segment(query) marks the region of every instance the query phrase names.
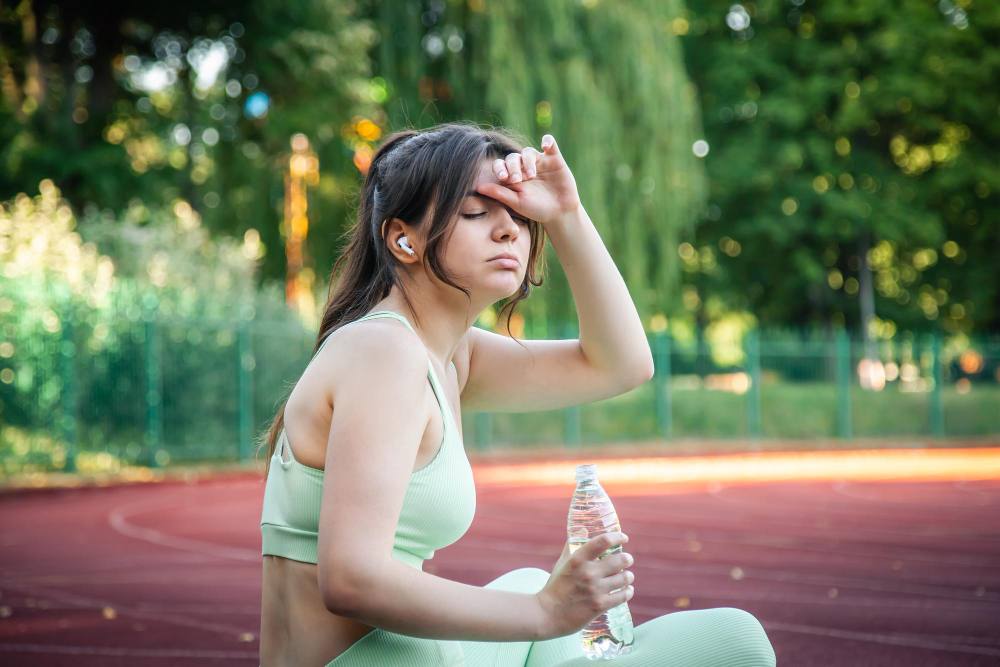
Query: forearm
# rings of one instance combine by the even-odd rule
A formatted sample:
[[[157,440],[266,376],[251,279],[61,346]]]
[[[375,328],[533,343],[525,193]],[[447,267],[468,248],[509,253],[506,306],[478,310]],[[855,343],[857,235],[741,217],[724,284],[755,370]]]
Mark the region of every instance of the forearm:
[[[595,366],[612,373],[645,380],[652,374],[653,364],[652,356],[641,321],[625,282],[588,214],[581,204],[577,210],[556,221],[546,223],[545,229],[570,284],[579,320],[580,344],[588,360]]]
[[[421,571],[390,558],[369,585],[355,594],[351,605],[340,613],[360,622],[399,634],[434,639],[488,641],[535,641],[548,638],[543,610],[534,594],[512,592],[464,584]]]

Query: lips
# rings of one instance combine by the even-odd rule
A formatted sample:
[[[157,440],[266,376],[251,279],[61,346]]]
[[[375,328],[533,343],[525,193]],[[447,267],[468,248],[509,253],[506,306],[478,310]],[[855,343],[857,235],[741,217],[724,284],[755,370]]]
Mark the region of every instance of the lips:
[[[502,253],[492,258],[488,261],[500,260],[502,259],[511,260],[515,263],[519,265],[519,261],[516,255],[509,253]]]

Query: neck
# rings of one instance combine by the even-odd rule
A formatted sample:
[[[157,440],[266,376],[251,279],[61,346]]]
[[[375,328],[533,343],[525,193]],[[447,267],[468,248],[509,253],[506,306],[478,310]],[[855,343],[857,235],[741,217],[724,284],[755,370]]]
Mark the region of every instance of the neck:
[[[389,295],[375,305],[375,310],[390,310],[405,316],[419,336],[430,354],[439,365],[446,370],[463,338],[485,308],[471,308],[464,294],[455,290],[460,298],[453,301],[442,300],[440,291],[435,290],[436,294],[429,294],[413,288],[408,288],[409,305],[403,298],[397,287],[393,286]]]

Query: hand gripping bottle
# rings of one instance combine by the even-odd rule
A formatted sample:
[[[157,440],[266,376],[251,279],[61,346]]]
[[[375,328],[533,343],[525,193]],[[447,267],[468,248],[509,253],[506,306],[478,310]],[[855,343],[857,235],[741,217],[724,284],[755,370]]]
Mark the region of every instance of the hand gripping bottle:
[[[577,486],[571,501],[567,524],[569,553],[573,553],[589,540],[604,533],[621,531],[619,519],[610,499],[599,483],[595,463],[576,466]],[[583,649],[588,659],[611,659],[631,652],[633,643],[634,627],[626,601],[595,618],[582,632]],[[614,545],[598,558],[622,551],[621,545]]]

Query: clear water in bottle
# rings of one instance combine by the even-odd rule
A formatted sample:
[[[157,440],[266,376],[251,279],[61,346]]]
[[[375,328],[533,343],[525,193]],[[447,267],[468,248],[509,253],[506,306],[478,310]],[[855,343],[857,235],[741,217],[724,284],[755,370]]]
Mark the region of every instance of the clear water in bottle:
[[[598,482],[596,464],[577,465],[576,472],[577,486],[570,504],[567,525],[569,552],[573,553],[589,540],[604,533],[621,531],[619,519],[610,498]],[[631,652],[634,638],[634,628],[627,601],[599,615],[582,631],[583,648],[588,660],[611,659]],[[600,558],[622,551],[621,545],[616,545],[605,552]]]

